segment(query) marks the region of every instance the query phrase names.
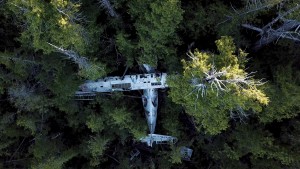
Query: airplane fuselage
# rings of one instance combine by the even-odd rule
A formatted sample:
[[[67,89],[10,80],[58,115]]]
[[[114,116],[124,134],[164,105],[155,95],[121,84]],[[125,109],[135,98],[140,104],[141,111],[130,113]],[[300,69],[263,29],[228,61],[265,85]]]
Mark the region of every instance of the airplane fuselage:
[[[150,134],[153,134],[155,130],[157,115],[158,97],[158,93],[157,89],[146,89],[142,91],[144,92],[143,93],[142,100],[145,111],[145,114],[147,121],[150,132]]]
[[[116,76],[112,77],[108,77],[94,81],[89,81],[85,83],[80,86],[80,90],[76,92],[76,95],[84,95],[88,93],[106,92],[123,91],[139,90],[143,90],[142,100],[143,106],[145,110],[145,114],[150,132],[150,135],[154,133],[156,125],[157,114],[158,100],[158,89],[168,87],[166,83],[166,79],[167,75],[166,73],[149,73],[147,74],[127,75],[123,77]]]

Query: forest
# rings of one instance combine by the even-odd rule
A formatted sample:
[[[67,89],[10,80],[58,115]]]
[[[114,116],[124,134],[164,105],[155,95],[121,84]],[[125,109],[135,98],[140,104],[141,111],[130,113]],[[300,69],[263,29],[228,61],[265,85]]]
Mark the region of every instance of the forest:
[[[300,167],[300,0],[107,0],[0,0],[0,168],[15,169],[89,169],[98,168],[193,169],[296,169]],[[109,76],[135,75],[143,73],[140,66],[147,63],[155,68],[156,72],[168,73],[167,81],[169,88],[159,91],[156,133],[178,137],[176,144],[156,145],[149,147],[138,140],[142,137],[149,133],[141,98],[141,91],[129,91],[97,94],[93,100],[76,100],[75,93],[81,84]],[[185,160],[181,157],[180,150],[183,146],[194,150],[190,160]],[[139,155],[132,157],[132,152],[139,150]]]

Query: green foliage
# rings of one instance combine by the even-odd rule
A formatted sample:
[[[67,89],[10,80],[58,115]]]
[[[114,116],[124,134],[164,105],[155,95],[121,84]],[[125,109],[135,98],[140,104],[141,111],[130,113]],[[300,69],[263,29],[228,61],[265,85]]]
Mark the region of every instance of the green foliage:
[[[7,155],[7,150],[6,149],[14,143],[17,141],[15,140],[9,139],[5,138],[7,139],[1,138],[0,141],[0,154],[1,156],[6,155]]]
[[[161,113],[162,117],[159,122],[158,125],[161,125],[165,131],[163,132],[167,135],[170,135],[176,137],[180,137],[180,132],[177,131],[182,130],[183,130],[183,127],[179,120],[180,118],[179,116],[182,111],[182,107],[179,105],[173,103],[170,98],[166,98],[166,100],[163,105],[162,103],[161,106],[160,104],[161,108],[159,113]]]
[[[78,14],[80,8],[80,4],[73,3],[72,1],[52,0],[48,3],[43,1],[39,1],[35,0],[30,2],[17,0],[13,0],[8,4],[10,9],[26,24],[26,30],[22,34],[20,38],[21,43],[25,46],[30,46],[33,42],[33,46],[36,51],[40,49],[47,53],[48,53],[54,50],[46,43],[49,42],[66,48],[73,47],[80,53],[84,54],[86,50],[86,46],[84,41],[83,28],[81,25],[76,23],[80,19]]]
[[[180,7],[180,2],[176,0],[160,1],[151,1],[143,2],[145,1],[133,0],[135,1],[130,1],[128,5],[129,9],[129,13],[134,21],[134,25],[137,33],[137,37],[131,45],[130,40],[127,40],[128,36],[122,33],[117,35],[117,44],[120,51],[128,55],[129,58],[134,57],[129,55],[138,53],[139,56],[137,60],[139,64],[146,63],[155,67],[156,67],[159,59],[165,59],[166,63],[176,53],[175,49],[168,47],[170,44],[174,44],[178,43],[178,38],[175,31],[182,18],[183,11]],[[123,49],[129,50],[133,48],[134,45],[135,50],[130,52]],[[132,59],[129,59],[127,63],[132,64]]]
[[[271,122],[275,120],[280,121],[284,120],[282,119],[292,118],[298,115],[300,109],[299,105],[300,99],[300,89],[299,84],[295,81],[295,77],[297,77],[297,72],[293,72],[292,67],[290,64],[284,67],[278,67],[276,71],[275,69],[274,76],[274,84],[270,84],[267,89],[266,92],[267,92],[271,102],[270,102],[269,106],[264,109],[264,113],[260,114],[259,117],[262,122]]]
[[[125,104],[128,108],[128,105],[124,101],[122,105],[120,103],[122,99],[122,95],[116,95],[115,102],[118,106],[119,107],[114,107],[113,103],[112,105],[113,100],[110,100],[110,103],[107,103],[101,107],[103,107],[103,112],[108,115],[107,120],[109,126],[113,126],[116,133],[121,136],[121,137],[123,141],[128,137],[129,137],[128,133],[131,133],[136,140],[138,140],[146,135],[147,126],[143,124],[145,124],[145,119],[142,118],[136,114],[133,115],[133,111],[137,111],[136,110],[132,110],[127,108],[125,108]]]
[[[183,8],[185,11],[184,15],[183,16],[185,22],[182,23],[184,24],[180,27],[183,29],[185,29],[187,36],[188,36],[196,40],[197,39],[201,36],[202,36],[208,33],[209,31],[209,26],[205,23],[206,19],[210,16],[207,15],[205,10],[200,3],[201,2],[196,2],[190,1],[185,8],[184,6]],[[191,18],[195,18],[196,19],[191,19]]]
[[[37,137],[39,138],[35,139],[35,143],[33,147],[31,147],[31,151],[33,152],[34,157],[38,160],[42,160],[48,158],[50,154],[51,155],[54,154],[59,151],[57,146],[55,140],[53,141],[48,139],[44,137]]]
[[[122,169],[131,169],[129,162],[127,159],[125,159],[121,161],[120,162],[119,168]]]
[[[223,37],[216,42],[219,54],[206,53],[197,51],[197,50],[189,56],[193,59],[189,61],[182,60],[184,68],[183,76],[175,75],[171,76],[168,80],[168,84],[172,89],[170,92],[170,96],[174,102],[183,105],[186,109],[187,113],[193,116],[198,124],[211,134],[217,134],[229,127],[228,126],[230,112],[235,111],[240,108],[246,111],[260,112],[262,109],[261,105],[265,105],[268,104],[268,99],[262,91],[258,89],[254,80],[246,83],[230,83],[236,79],[249,79],[244,69],[244,58],[246,54],[241,51],[238,55],[235,55],[235,47],[231,38],[227,37]],[[202,78],[208,76],[209,73],[214,71],[226,72],[216,77],[225,82],[218,85],[218,82],[212,83]],[[206,85],[205,89],[198,88],[190,82],[197,83]],[[241,56],[239,61],[239,56]]]
[[[57,156],[58,155],[47,157],[47,159],[45,159],[45,161],[34,164],[30,167],[33,169],[41,169],[39,168],[48,169],[60,169],[64,168],[64,164],[68,161],[74,157],[78,154],[75,150],[72,149],[66,150],[62,152],[61,153],[61,154]]]
[[[30,130],[30,132],[34,135],[36,132],[37,128],[37,124],[36,124],[38,121],[39,120],[35,118],[37,117],[31,116],[18,116],[17,122],[16,122],[18,126],[24,127],[26,129]]]
[[[34,93],[34,89],[30,89],[25,86],[21,85],[22,86],[13,86],[7,90],[10,96],[10,99],[17,108],[21,110],[28,111],[42,111],[43,107],[43,105],[46,105],[45,101],[43,97],[43,96]]]
[[[222,153],[228,157],[232,159],[238,160],[239,158],[248,154],[249,153],[251,153],[252,157],[252,158],[257,159],[262,158],[279,160],[281,163],[285,165],[290,164],[295,160],[295,156],[294,155],[289,153],[286,149],[277,145],[276,144],[274,138],[272,138],[271,134],[260,129],[252,130],[254,129],[244,126],[239,126],[239,127],[236,132],[233,136],[232,140],[233,144],[234,145],[230,147],[230,146],[225,144],[224,146],[224,150]]]
[[[104,120],[101,118],[102,117],[94,113],[91,113],[88,117],[88,119],[86,123],[86,125],[87,125],[89,129],[91,129],[92,132],[101,132],[104,128],[105,127],[103,123],[104,123]]]
[[[201,148],[201,155],[193,154],[194,161],[200,160],[204,157],[210,157],[209,161],[213,161],[216,163],[211,165],[212,168],[267,168],[284,168],[288,166],[296,166],[299,160],[298,159],[299,154],[290,146],[288,142],[293,142],[292,144],[296,145],[298,144],[286,138],[290,136],[284,135],[280,138],[278,138],[261,125],[257,125],[253,124],[250,125],[246,124],[241,124],[243,125],[238,125],[229,132],[225,132],[219,135],[213,136],[213,137],[205,135],[198,138],[198,143]],[[290,127],[296,125],[292,122],[290,126],[285,126],[282,128],[290,130]],[[290,134],[296,137],[298,136],[297,131]]]
[[[282,14],[291,9],[297,7],[295,6],[299,5],[299,1],[297,0],[294,0],[290,1],[287,3],[282,4],[280,11],[281,14],[282,12]],[[290,13],[286,16],[287,19],[296,20],[298,21],[300,18],[300,16],[298,10],[296,10]]]
[[[116,35],[116,43],[118,47],[118,49],[125,57],[126,55],[126,65],[129,65],[127,66],[132,67],[134,63],[135,54],[136,54],[135,46],[131,40],[129,39],[129,35],[125,34],[122,32],[121,32]]]
[[[91,138],[93,139],[89,141],[89,148],[90,152],[93,157],[100,156],[102,155],[105,149],[105,145],[107,144],[109,140],[105,139],[104,139],[100,136],[96,136],[98,137]]]
[[[13,11],[18,18],[25,26],[25,31],[22,32],[19,40],[24,47],[37,51],[41,51],[45,54],[49,54],[56,51],[54,48],[47,43],[53,44],[64,49],[71,49],[80,55],[92,54],[94,50],[92,46],[97,40],[93,39],[98,32],[96,27],[92,25],[88,25],[84,17],[80,13],[80,8],[81,4],[72,1],[52,0],[49,2],[45,2],[36,0],[28,2],[18,0],[14,0],[8,3],[8,8]],[[93,63],[87,68],[85,67],[79,70],[79,75],[88,79],[96,79],[104,75],[104,65],[100,63]]]
[[[172,147],[172,150],[170,154],[170,162],[174,164],[177,164],[182,162],[181,157],[180,151],[181,147]]]
[[[88,142],[89,153],[90,153],[92,157],[98,159],[96,158],[102,156],[104,152],[107,147],[106,145],[108,144],[109,140],[110,139],[106,139],[106,138],[99,135],[96,136],[91,138]]]
[[[16,54],[5,52],[4,53],[0,52],[0,64],[4,66],[5,66],[6,70],[12,71],[11,72],[11,76],[14,75],[12,78],[4,75],[5,73],[3,69],[1,73],[2,74],[3,72],[4,77],[1,77],[3,81],[4,81],[8,80],[3,78],[10,78],[11,81],[14,76],[15,78],[16,76],[19,80],[20,79],[27,77],[29,72],[28,71],[28,67],[33,67],[31,66],[35,64],[35,62],[27,61],[22,57],[18,57],[14,55]]]
[[[203,6],[203,2],[199,1],[189,1],[185,7],[182,8],[185,10],[184,17],[184,21],[182,27],[186,33],[184,34],[190,38],[194,40],[197,40],[209,35],[212,35],[217,34],[218,31],[223,31],[224,27],[223,26],[221,30],[219,26],[219,25],[227,14],[230,13],[231,9],[222,2],[218,1],[213,1],[205,6]],[[227,32],[224,34],[219,34],[222,35],[231,35],[229,34],[228,34],[228,30],[226,28]],[[234,30],[230,30],[231,32],[235,30],[237,29],[234,29]]]
[[[126,108],[122,107],[124,108],[115,108],[110,115],[110,116],[112,119],[114,124],[119,126],[121,129],[126,127],[128,124],[128,123],[132,121],[131,118],[132,120],[131,116],[131,112],[130,114],[127,110],[126,112]]]
[[[78,75],[86,79],[94,80],[98,79],[103,76],[105,75],[104,65],[99,63],[91,63],[91,65],[89,67],[80,69],[78,73]]]

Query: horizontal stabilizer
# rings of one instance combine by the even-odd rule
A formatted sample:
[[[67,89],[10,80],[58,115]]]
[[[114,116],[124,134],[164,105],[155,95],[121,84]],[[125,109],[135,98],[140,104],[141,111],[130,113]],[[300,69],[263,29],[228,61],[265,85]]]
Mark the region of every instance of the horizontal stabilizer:
[[[147,144],[148,146],[152,147],[153,143],[158,144],[175,144],[177,142],[177,138],[172,136],[165,135],[153,134],[148,134],[148,136],[141,138],[140,141]]]

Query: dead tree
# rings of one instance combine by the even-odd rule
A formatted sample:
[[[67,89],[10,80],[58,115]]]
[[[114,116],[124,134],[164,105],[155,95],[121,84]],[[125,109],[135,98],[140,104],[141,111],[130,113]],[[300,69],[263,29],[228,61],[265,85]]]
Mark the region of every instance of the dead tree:
[[[260,38],[261,36],[260,40],[255,43],[254,48],[256,50],[260,49],[261,47],[277,40],[281,38],[289,39],[293,41],[298,42],[300,41],[300,22],[296,20],[285,19],[285,15],[286,16],[300,9],[300,5],[297,4],[296,6],[282,14],[280,14],[274,19],[262,28],[257,27],[250,24],[242,24],[242,27],[253,30],[259,32]],[[279,27],[275,28],[273,28],[275,24],[279,24],[277,23],[282,23]]]
[[[63,57],[72,61],[76,64],[78,65],[79,71],[80,72],[78,72],[80,76],[88,79],[95,80],[101,76],[102,76],[105,71],[104,67],[101,63],[93,62],[89,62],[87,58],[80,55],[72,50],[67,50],[47,42],[50,45],[55,48],[58,52],[63,54],[66,57]],[[99,66],[100,65],[102,66]]]
[[[67,18],[68,18],[69,21],[73,24],[77,22],[86,22],[86,19],[81,12],[77,11],[79,10],[75,7],[81,4],[79,2],[75,2],[77,3],[71,4],[71,3],[66,6],[62,7],[58,6],[54,6],[54,7],[59,13]]]
[[[231,6],[234,12],[233,14],[226,15],[226,19],[217,24],[218,25],[228,22],[229,22],[237,18],[242,18],[249,14],[253,14],[258,12],[262,10],[266,10],[271,8],[279,4],[281,2],[274,2],[271,0],[248,0],[244,9],[240,10],[235,9],[231,4]]]
[[[216,70],[214,66],[212,66],[211,70],[207,72],[204,72],[205,76],[202,78],[198,78],[196,77],[192,74],[191,84],[194,86],[194,89],[190,94],[197,92],[197,98],[200,96],[198,96],[200,93],[203,98],[206,94],[208,89],[210,89],[214,92],[216,92],[217,97],[221,91],[227,91],[229,90],[227,86],[230,85],[235,85],[239,87],[240,89],[247,88],[251,88],[255,86],[263,85],[265,82],[261,81],[263,80],[256,81],[252,79],[254,72],[248,73],[243,74],[245,75],[240,75],[236,74],[231,76],[233,77],[229,79],[225,79],[226,75],[230,74],[232,74],[226,70],[231,69],[229,67],[225,70],[219,71]]]
[[[10,102],[15,104],[19,109],[29,111],[27,110],[31,110],[31,107],[32,103],[36,101],[38,97],[35,93],[36,89],[36,86],[34,86],[27,84],[18,83],[8,88],[8,94]]]
[[[217,70],[213,63],[209,71],[205,72],[202,73],[204,73],[204,77],[195,77],[193,73],[191,73],[192,77],[191,82],[189,82],[193,85],[194,89],[189,95],[196,92],[197,100],[199,96],[200,93],[203,98],[206,94],[208,89],[211,89],[214,93],[215,91],[217,96],[218,96],[220,91],[227,91],[229,90],[227,86],[230,85],[234,85],[238,87],[240,89],[249,88],[253,88],[253,87],[265,84],[262,79],[260,80],[254,80],[253,77],[255,72],[246,73],[242,74],[234,74],[234,73],[230,71],[230,67],[228,67],[222,70]],[[187,54],[192,60],[197,59],[199,58],[195,57],[193,53],[189,51]],[[226,78],[228,74],[232,78]]]
[[[87,58],[85,57],[83,57],[79,55],[75,52],[71,50],[67,50],[52,44],[48,42],[48,44],[55,48],[57,51],[65,55],[66,56],[68,57],[66,58],[72,61],[78,65],[80,69],[87,69],[91,67],[91,66],[88,62]]]
[[[288,3],[290,3],[289,1],[281,0],[276,1],[272,0],[247,0],[246,7],[241,10],[237,10],[232,6],[234,13],[225,17],[227,18],[218,24],[219,25],[231,21],[235,19],[239,20],[239,22],[244,22],[240,20],[242,20],[249,14],[257,14],[261,11],[270,9],[275,8],[278,10],[278,15],[274,19],[264,26],[262,28],[249,23],[245,24],[240,24],[243,28],[252,30],[258,32],[261,39],[257,41],[254,46],[254,50],[257,50],[264,46],[280,39],[281,38],[289,39],[296,42],[300,42],[300,22],[296,20],[292,19],[286,19],[289,15],[294,13],[299,12],[300,6],[299,4],[294,4],[296,5],[288,10],[283,10]],[[280,13],[279,11],[284,11]]]

